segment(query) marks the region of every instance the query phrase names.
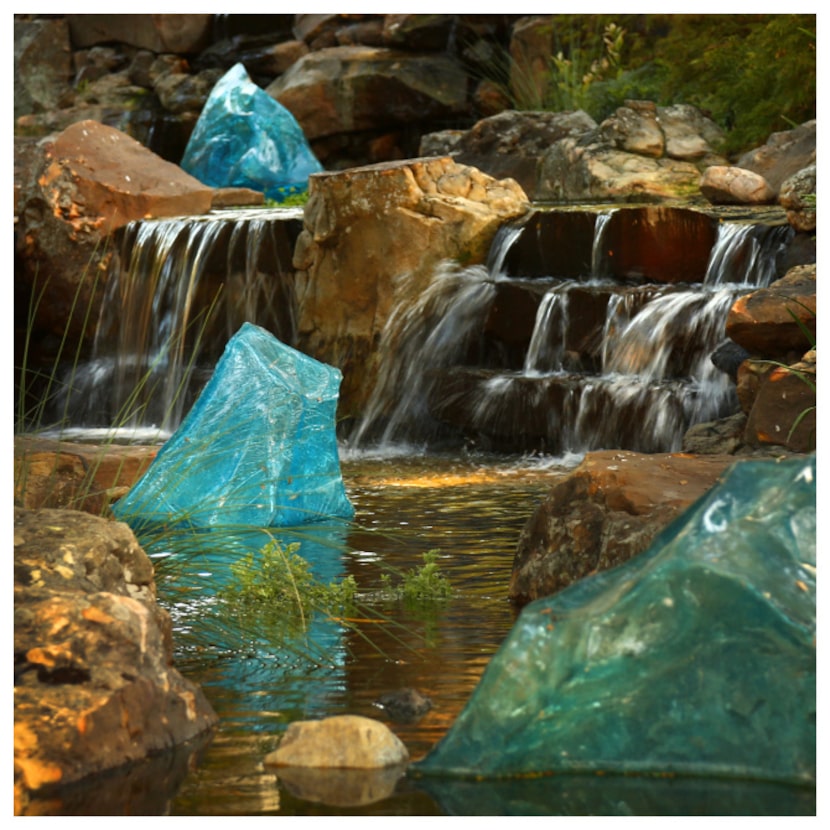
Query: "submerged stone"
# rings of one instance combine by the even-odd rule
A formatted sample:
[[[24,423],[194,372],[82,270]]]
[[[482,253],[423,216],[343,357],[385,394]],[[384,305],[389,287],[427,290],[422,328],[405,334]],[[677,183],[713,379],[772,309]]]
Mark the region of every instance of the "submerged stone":
[[[282,201],[290,194],[306,190],[309,174],[321,172],[323,168],[312,152],[302,129],[291,112],[251,81],[243,65],[238,62],[219,80],[208,98],[186,148],[180,167],[204,183],[216,187],[244,187],[263,192],[269,198]]]
[[[611,773],[726,777],[814,785],[816,770],[815,544],[816,457],[810,456],[778,461],[747,461],[734,465],[721,482],[659,535],[648,551],[618,567],[582,581],[556,595],[529,604],[485,672],[470,701],[445,737],[414,770],[426,775],[507,778],[552,773]]]
[[[246,322],[229,342],[207,385],[181,424],[139,481],[113,508],[114,515],[134,528],[159,524],[204,528],[224,526],[255,527],[284,527],[332,518],[352,518],[354,510],[346,495],[340,470],[334,424],[341,372],[287,346],[261,328]]]

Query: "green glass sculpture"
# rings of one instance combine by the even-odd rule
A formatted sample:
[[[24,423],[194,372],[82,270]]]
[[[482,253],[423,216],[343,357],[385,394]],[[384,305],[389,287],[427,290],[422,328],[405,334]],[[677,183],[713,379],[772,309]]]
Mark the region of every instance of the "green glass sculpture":
[[[615,569],[597,575],[527,606],[486,670],[471,699],[445,737],[412,771],[418,775],[506,778],[558,773],[607,773],[730,777],[810,785],[815,784],[816,686],[815,626],[816,504],[816,456],[803,456],[782,460],[748,460],[736,463],[716,486],[658,536],[648,551]]]

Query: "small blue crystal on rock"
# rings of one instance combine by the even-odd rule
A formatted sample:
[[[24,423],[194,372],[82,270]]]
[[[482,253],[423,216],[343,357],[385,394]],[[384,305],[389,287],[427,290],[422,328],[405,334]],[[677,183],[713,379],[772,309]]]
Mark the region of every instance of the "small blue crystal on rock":
[[[419,774],[479,778],[506,778],[555,773],[612,773],[720,777],[816,786],[816,455],[779,460],[749,460],[736,463],[720,482],[656,538],[649,550],[614,569],[600,573],[526,606],[450,731],[413,770]]]
[[[262,192],[269,198],[282,202],[290,194],[307,190],[308,176],[323,169],[310,148],[300,125],[287,109],[251,81],[243,65],[238,62],[215,85],[203,109],[188,143],[180,167],[203,183],[215,187],[246,187]]]
[[[246,322],[229,342],[212,375],[193,407],[141,478],[113,508],[115,516],[137,530],[158,525],[198,528],[230,527],[286,527],[334,518],[349,519],[355,514],[342,482],[335,430],[336,406],[342,377],[340,371],[287,346],[262,328]]]

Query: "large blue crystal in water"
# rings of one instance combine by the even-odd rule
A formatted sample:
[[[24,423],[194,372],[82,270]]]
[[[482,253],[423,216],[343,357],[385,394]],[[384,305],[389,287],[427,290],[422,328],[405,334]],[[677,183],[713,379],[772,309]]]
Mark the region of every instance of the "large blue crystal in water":
[[[816,660],[815,656],[816,458],[812,456],[779,461],[743,461],[733,466],[722,481],[665,530],[643,555],[527,606],[486,670],[471,699],[443,740],[412,770],[429,776],[513,777],[562,772],[605,772],[730,777],[814,785],[816,768]]]
[[[246,322],[228,344],[207,385],[181,424],[140,479],[113,508],[114,515],[137,530],[158,525],[204,528],[219,527],[284,527],[332,518],[351,518],[354,512],[342,482],[334,424],[341,372],[283,344],[264,329]]]
[[[311,150],[299,124],[290,112],[250,80],[242,63],[237,63],[215,85],[203,109],[188,143],[181,164],[183,169],[205,184],[216,187],[247,187],[264,193],[269,198],[281,201],[289,194],[306,190],[309,175],[322,171],[322,167]]]

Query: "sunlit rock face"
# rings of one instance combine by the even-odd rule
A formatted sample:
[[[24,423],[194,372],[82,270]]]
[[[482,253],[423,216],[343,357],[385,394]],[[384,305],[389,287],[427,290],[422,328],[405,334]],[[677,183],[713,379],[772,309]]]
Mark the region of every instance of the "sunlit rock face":
[[[304,213],[304,227],[295,247],[298,347],[344,372],[341,414],[352,413],[363,405],[377,364],[376,343],[395,303],[402,299],[402,290],[420,294],[440,261],[448,258],[464,264],[482,263],[486,258],[494,235],[506,220],[523,214],[530,207],[522,188],[512,179],[498,180],[444,156],[373,165],[336,173],[312,175],[309,185],[310,198]]]
[[[614,569],[585,580],[560,593],[527,606],[448,734],[415,769],[424,775],[500,778],[564,772],[609,772],[755,779],[815,786],[816,765],[816,458],[802,456],[783,461],[747,461],[736,464],[722,480],[656,539],[647,552]]]
[[[172,665],[171,621],[168,613],[157,605],[152,563],[126,525],[73,510],[14,510],[15,790],[22,799],[45,788],[63,786],[173,748],[212,728],[217,717],[199,688],[182,677]]]

